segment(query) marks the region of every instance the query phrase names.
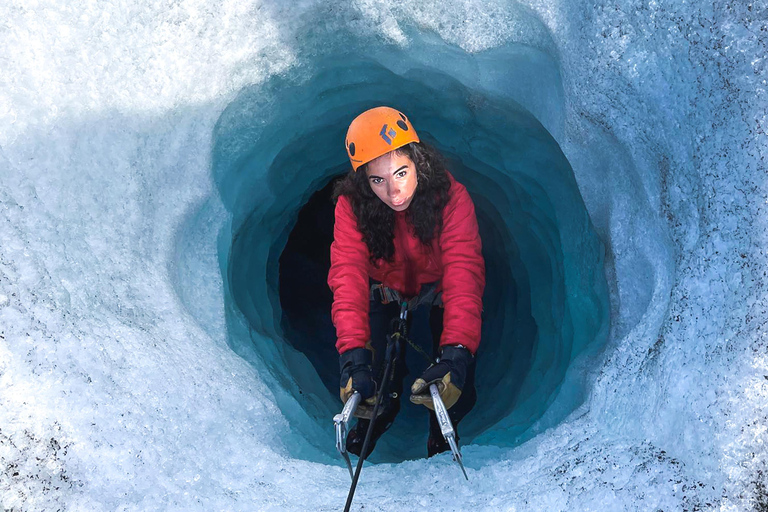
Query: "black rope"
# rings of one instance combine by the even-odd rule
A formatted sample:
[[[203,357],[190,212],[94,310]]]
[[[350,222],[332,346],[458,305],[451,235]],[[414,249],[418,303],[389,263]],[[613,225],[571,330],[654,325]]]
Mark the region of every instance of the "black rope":
[[[407,335],[407,322],[408,302],[402,301],[400,317],[393,322],[392,328],[394,332],[387,337],[388,341],[385,357],[386,363],[384,372],[381,380],[382,384],[377,395],[372,417],[369,424],[361,451],[361,456],[358,461],[346,502],[344,512],[349,512],[359,478],[371,438],[375,422],[378,417],[378,412],[390,383],[394,376],[394,361],[398,356],[400,348],[399,344],[402,339],[426,359],[430,365],[435,362],[424,349],[412,341]]]
[[[386,361],[386,365],[382,381],[382,385],[377,395],[376,401],[371,419],[369,424],[361,451],[361,455],[358,461],[346,502],[344,512],[349,512],[359,478],[371,438],[374,425],[378,415],[378,411],[385,395],[392,375],[390,375],[394,365],[394,361],[397,356],[400,338],[404,336],[407,331],[407,303],[404,302],[401,308],[401,315],[395,333],[387,337],[388,341],[385,357]]]
[[[428,363],[432,364],[434,361],[426,351],[422,347],[415,343],[409,338],[405,336],[400,336],[399,333],[395,333],[395,336],[398,336],[403,339],[415,350],[425,358]]]

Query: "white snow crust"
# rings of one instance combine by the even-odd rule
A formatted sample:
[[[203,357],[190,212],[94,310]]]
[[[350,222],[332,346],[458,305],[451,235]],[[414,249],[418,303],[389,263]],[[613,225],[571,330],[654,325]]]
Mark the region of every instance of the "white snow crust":
[[[322,464],[294,458],[280,433],[292,429],[257,368],[236,355],[227,344],[222,295],[216,236],[224,209],[198,221],[199,262],[180,259],[176,242],[202,203],[217,195],[210,176],[211,134],[218,116],[240,89],[301,68],[313,31],[343,26],[377,35],[383,43],[408,48],[413,30],[429,32],[477,57],[504,44],[519,43],[552,55],[559,63],[564,97],[562,116],[548,116],[542,105],[530,105],[569,157],[594,226],[606,245],[613,325],[601,365],[587,374],[592,383],[585,403],[562,422],[515,448],[472,445],[462,448],[470,479],[467,484],[448,456],[365,467],[354,510],[759,510],[768,508],[768,345],[767,254],[768,7],[765,2],[614,1],[429,1],[273,2],[219,0],[62,2],[11,0],[0,5],[0,348],[0,508],[13,511],[264,510],[342,510],[349,483],[348,471],[334,459]],[[526,107],[526,88],[515,99]]]

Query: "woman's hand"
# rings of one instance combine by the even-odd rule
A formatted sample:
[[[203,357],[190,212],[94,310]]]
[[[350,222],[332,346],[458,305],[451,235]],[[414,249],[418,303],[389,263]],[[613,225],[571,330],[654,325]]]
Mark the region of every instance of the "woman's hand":
[[[340,355],[340,367],[341,371],[340,386],[340,395],[341,399],[345,404],[349,397],[356,391],[360,394],[363,401],[372,400],[376,392],[376,384],[372,375],[372,352],[365,348],[354,348],[345,352]]]
[[[431,384],[436,384],[441,398],[448,410],[458,401],[466,381],[467,370],[474,357],[464,346],[446,346],[442,349],[442,353],[439,362],[430,366],[414,383],[411,388],[412,394],[410,398],[412,403],[424,405],[434,411],[434,405],[429,388]]]

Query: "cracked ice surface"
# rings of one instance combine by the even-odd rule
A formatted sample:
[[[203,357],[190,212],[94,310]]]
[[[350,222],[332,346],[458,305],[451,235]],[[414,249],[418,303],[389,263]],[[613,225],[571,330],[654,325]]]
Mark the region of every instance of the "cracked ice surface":
[[[234,354],[228,345],[224,306],[209,299],[223,293],[216,245],[222,210],[206,210],[192,235],[179,232],[215,191],[210,175],[211,133],[223,109],[243,87],[261,84],[274,75],[300,76],[303,64],[338,29],[368,34],[384,45],[409,49],[417,33],[431,33],[480,59],[504,45],[524,44],[550,55],[559,63],[564,99],[560,115],[535,102],[523,76],[514,98],[539,117],[568,157],[595,227],[605,244],[612,316],[611,336],[599,367],[582,369],[591,386],[587,400],[568,418],[514,449],[479,444],[463,447],[471,484],[466,485],[448,457],[367,466],[354,503],[372,510],[404,510],[416,504],[438,510],[751,509],[765,503],[768,379],[765,332],[766,204],[766,6],[764,2],[693,4],[674,2],[388,2],[364,0],[326,5],[304,1],[285,7],[259,2],[190,2],[99,2],[76,9],[51,2],[9,2],[2,6],[0,113],[0,506],[14,510],[338,510],[346,495],[349,475],[335,459],[310,462],[295,457],[279,433],[292,429],[260,369]],[[193,265],[177,254],[176,239],[197,241],[200,259]]]

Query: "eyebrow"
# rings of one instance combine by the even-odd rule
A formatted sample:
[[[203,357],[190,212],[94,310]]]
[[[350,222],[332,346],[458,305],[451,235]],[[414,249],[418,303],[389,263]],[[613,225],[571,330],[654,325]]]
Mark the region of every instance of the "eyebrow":
[[[402,166],[395,170],[392,174],[395,174],[402,170],[407,168],[407,165],[402,165]],[[377,178],[381,178],[381,177],[376,175],[372,175],[368,177],[370,178],[369,179]]]

